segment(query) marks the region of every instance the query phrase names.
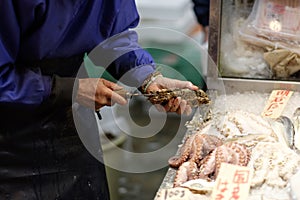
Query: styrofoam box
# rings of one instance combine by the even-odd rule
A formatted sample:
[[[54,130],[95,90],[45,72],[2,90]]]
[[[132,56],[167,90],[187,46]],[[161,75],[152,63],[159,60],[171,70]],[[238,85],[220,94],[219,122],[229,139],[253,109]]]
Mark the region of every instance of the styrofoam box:
[[[191,0],[136,0],[136,4],[139,12],[140,14],[143,19],[150,19],[169,20],[175,20],[181,17],[187,9],[190,9],[191,5]]]

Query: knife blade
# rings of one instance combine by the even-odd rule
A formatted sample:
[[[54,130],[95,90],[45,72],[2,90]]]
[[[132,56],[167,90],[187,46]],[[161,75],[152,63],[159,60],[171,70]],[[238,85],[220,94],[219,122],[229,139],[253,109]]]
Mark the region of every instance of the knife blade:
[[[151,97],[156,95],[157,94],[151,93],[143,94],[137,91],[130,91],[125,89],[122,89],[118,90],[114,90],[114,92],[115,92],[126,99],[129,99],[133,97],[140,96]]]

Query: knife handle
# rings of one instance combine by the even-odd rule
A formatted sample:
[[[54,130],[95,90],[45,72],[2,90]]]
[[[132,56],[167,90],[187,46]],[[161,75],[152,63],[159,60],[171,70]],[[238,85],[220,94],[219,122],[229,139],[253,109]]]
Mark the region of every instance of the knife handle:
[[[124,89],[119,89],[121,90],[115,90],[113,91],[126,99],[130,98],[132,96],[131,93]]]
[[[100,110],[97,110],[95,111],[99,120],[102,120],[102,116],[101,115]]]

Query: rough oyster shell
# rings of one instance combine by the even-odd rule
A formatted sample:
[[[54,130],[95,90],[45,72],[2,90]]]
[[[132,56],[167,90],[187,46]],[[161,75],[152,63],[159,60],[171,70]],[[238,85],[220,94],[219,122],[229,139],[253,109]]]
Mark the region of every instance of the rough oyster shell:
[[[181,97],[182,99],[186,100],[189,105],[193,107],[196,107],[201,105],[210,103],[210,100],[208,96],[204,91],[200,89],[196,90],[184,89],[163,89],[150,94],[152,95],[148,97],[148,99],[151,103],[164,105],[170,100],[177,97]]]

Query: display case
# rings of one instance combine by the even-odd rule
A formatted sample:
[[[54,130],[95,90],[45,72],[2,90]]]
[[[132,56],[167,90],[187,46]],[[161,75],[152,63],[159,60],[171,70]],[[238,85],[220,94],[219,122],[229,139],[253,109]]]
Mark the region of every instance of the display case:
[[[300,6],[300,2],[293,0],[262,0],[258,1],[250,0],[231,0],[227,1],[221,0],[211,0],[210,24],[209,53],[212,60],[208,65],[207,85],[212,89],[219,87],[219,82],[223,82],[227,92],[234,91],[239,91],[252,90],[264,92],[268,92],[274,89],[279,89],[300,90],[300,72]]]
[[[251,200],[261,199],[274,200],[294,200],[300,198],[299,189],[299,183],[293,183],[294,179],[299,181],[300,171],[300,92],[300,1],[284,0],[245,0],[233,1],[211,0],[210,15],[210,29],[208,69],[207,79],[208,93],[211,100],[211,105],[200,107],[195,113],[192,120],[185,125],[188,129],[182,142],[179,146],[177,154],[169,160],[170,168],[163,181],[156,195],[155,200],[177,199],[241,199],[239,198],[223,198],[223,193],[215,193],[225,191],[231,195],[237,191],[219,188],[222,179],[226,176],[227,172],[217,174],[219,164],[243,152],[245,153],[237,157],[242,158],[234,165],[243,165],[243,159],[249,156],[249,161],[246,165],[253,173],[247,198],[240,198]],[[283,95],[292,93],[280,115],[275,117],[269,118],[263,115],[265,108],[276,108],[269,104],[275,89],[275,94]],[[220,137],[224,143],[220,146],[215,147],[208,157],[202,158],[203,146],[208,143],[206,139],[207,135]],[[233,143],[237,145],[246,145],[247,152],[240,149],[236,151],[231,147],[223,151],[222,147]],[[201,158],[195,160],[193,155],[198,154]],[[226,154],[233,149],[233,155]],[[280,99],[285,99],[275,97],[275,103]],[[213,181],[216,186],[209,186]],[[177,158],[184,162],[179,164]],[[220,179],[213,179],[221,175]],[[199,149],[193,147],[200,145]],[[204,184],[203,179],[208,180]],[[217,152],[221,152],[219,157]]]

